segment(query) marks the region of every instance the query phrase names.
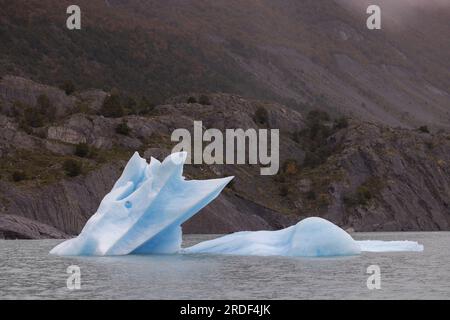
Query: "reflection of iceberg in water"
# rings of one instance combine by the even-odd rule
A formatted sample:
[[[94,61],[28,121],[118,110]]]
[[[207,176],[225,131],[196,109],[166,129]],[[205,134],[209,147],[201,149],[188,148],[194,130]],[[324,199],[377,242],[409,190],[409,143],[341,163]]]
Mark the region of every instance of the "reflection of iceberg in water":
[[[162,163],[152,157],[150,165],[136,153],[129,161],[122,175],[102,201],[96,214],[91,217],[78,237],[64,242],[55,247],[50,253],[61,255],[115,255],[164,253],[168,254],[180,252],[187,253],[204,253],[269,256],[273,255],[310,257],[356,255],[363,251],[381,252],[392,251],[422,251],[423,247],[415,242],[405,241],[356,241],[346,232],[332,223],[322,218],[308,218],[286,229],[275,231],[238,232],[181,250],[182,235],[181,224],[190,218],[215,198],[233,177],[212,180],[186,181],[182,176],[183,167],[187,154],[182,152],[170,155]]]
[[[411,241],[356,241],[346,232],[332,223],[324,219],[316,217],[312,217],[303,220],[295,225],[279,231],[269,231],[239,232],[221,237],[216,239],[200,243],[184,250],[185,253],[202,253],[269,256],[273,255],[290,256],[314,257],[329,256],[344,256],[360,254],[361,251],[382,252],[405,251],[423,251],[423,246]]]
[[[135,253],[175,253],[180,250],[182,237],[181,224],[187,220],[219,195],[222,190],[233,177],[198,181],[197,180],[187,181],[182,177],[183,165],[188,155],[184,152],[171,154],[162,163],[152,157],[150,165],[136,153],[129,161],[122,175],[116,183],[110,193],[105,196],[100,205],[96,214],[91,217],[78,237],[64,242],[53,249],[50,253],[61,255],[123,255]]]

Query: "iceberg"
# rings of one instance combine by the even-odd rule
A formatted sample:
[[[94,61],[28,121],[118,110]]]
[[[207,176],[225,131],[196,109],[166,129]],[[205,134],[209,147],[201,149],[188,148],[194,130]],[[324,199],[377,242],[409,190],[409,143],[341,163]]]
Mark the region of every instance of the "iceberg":
[[[231,181],[234,177],[206,180],[194,180],[188,181],[182,176],[183,168],[187,156],[186,152],[172,153],[162,163],[152,157],[149,163],[136,152],[129,161],[120,177],[111,190],[103,199],[97,211],[88,221],[78,237],[66,241],[53,248],[50,253],[58,255],[93,255],[97,256],[158,253],[163,254],[177,253],[181,250],[182,235],[181,224],[190,218],[218,196],[224,187]]]
[[[238,232],[208,241],[203,242],[183,250],[184,253],[197,254],[201,253],[218,254],[247,255],[270,256],[276,255],[281,256],[318,257],[343,256],[359,255],[362,252],[387,252],[410,251],[423,251],[423,246],[414,241],[356,241],[345,231],[329,221],[318,217],[311,217],[303,220],[293,226],[277,231],[266,231]]]
[[[172,153],[162,163],[153,157],[149,163],[136,152],[129,161],[122,174],[108,194],[103,198],[97,211],[88,221],[78,237],[63,242],[51,250],[50,254],[74,256],[84,255],[93,256],[125,255],[132,254],[172,254],[176,253],[193,254],[203,253],[240,255],[317,257],[358,255],[362,252],[422,251],[423,247],[416,242],[408,241],[356,241],[344,230],[327,220],[317,217],[307,218],[288,228],[276,231],[239,232],[203,242],[188,248],[181,249],[182,239],[181,225],[216,198],[233,177],[207,180],[186,180],[182,175],[187,152]]]

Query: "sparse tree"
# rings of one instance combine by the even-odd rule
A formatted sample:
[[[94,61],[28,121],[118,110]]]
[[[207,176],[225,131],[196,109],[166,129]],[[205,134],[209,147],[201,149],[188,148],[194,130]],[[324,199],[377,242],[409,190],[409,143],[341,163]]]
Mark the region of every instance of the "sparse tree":
[[[124,110],[121,104],[120,97],[118,93],[114,92],[112,93],[106,97],[100,110],[100,114],[106,117],[116,118],[121,117],[124,115]]]
[[[254,115],[254,121],[258,124],[263,125],[267,125],[269,121],[269,115],[267,109],[261,106],[257,108]]]
[[[420,132],[425,133],[430,133],[429,128],[428,130],[428,126],[424,125],[422,127],[421,125],[418,129]]]
[[[79,157],[86,157],[88,156],[90,152],[90,148],[88,144],[86,143],[80,143],[76,146],[75,151],[75,155]]]
[[[203,105],[211,105],[211,103],[210,98],[206,95],[202,94],[204,95],[201,95],[199,99],[199,103]]]
[[[67,80],[62,83],[64,84],[61,84],[60,89],[62,90],[67,94],[65,95],[70,95],[75,92],[75,87],[74,83],[71,80]]]
[[[69,159],[63,162],[63,168],[67,176],[71,177],[75,177],[81,174],[82,170],[82,166],[81,162],[71,159]]]
[[[12,180],[15,182],[19,182],[27,179],[27,174],[23,171],[14,171],[12,174]]]
[[[197,103],[197,99],[195,97],[191,96],[190,96],[187,101],[188,105],[189,104]]]
[[[131,130],[128,125],[126,121],[124,121],[117,125],[115,132],[122,135],[129,135],[129,134]]]

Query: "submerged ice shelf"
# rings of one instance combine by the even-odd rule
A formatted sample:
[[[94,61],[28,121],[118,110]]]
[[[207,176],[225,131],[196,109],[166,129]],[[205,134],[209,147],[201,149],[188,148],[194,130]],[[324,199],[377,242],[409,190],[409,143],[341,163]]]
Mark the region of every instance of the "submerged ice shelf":
[[[311,217],[303,220],[295,225],[279,231],[267,231],[239,232],[208,241],[203,242],[183,250],[186,253],[200,253],[269,256],[273,255],[288,256],[317,257],[328,256],[344,256],[360,254],[362,251],[371,252],[419,251],[423,251],[423,246],[414,241],[356,241],[346,232],[334,224],[324,219],[316,217]]]
[[[218,196],[223,189],[233,177],[208,180],[185,180],[182,174],[187,153],[182,152],[169,155],[162,163],[152,157],[150,164],[136,152],[128,163],[112,190],[103,199],[97,211],[89,220],[78,237],[63,242],[51,250],[50,254],[65,255],[103,255],[198,253],[270,256],[272,255],[313,257],[358,255],[363,251],[378,252],[403,251],[422,251],[423,247],[416,242],[408,241],[356,241],[346,232],[334,224],[324,219],[316,217],[304,219],[295,225],[282,230],[270,231],[239,232],[201,243],[185,249],[181,250],[182,236],[181,225]]]
[[[369,240],[365,240],[363,241],[356,241],[360,247],[361,251],[368,252],[406,252],[410,251],[415,252],[420,252],[424,250],[424,246],[414,241],[391,241]]]

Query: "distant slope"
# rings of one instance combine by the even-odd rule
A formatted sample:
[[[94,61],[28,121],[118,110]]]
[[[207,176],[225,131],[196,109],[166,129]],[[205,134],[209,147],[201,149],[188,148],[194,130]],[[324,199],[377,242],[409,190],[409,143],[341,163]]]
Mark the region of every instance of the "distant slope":
[[[422,125],[440,128],[450,128],[450,117],[448,109],[450,105],[450,9],[437,0],[420,2],[413,0],[382,1],[383,27],[382,31],[370,31],[365,28],[365,9],[371,1],[333,0],[322,1],[310,0],[255,1],[245,0],[170,0],[114,0],[104,1],[78,0],[83,16],[81,32],[65,30],[65,9],[72,2],[64,0],[16,0],[3,3],[0,7],[0,73],[22,75],[46,83],[56,85],[67,79],[73,80],[78,87],[117,88],[133,94],[150,96],[153,101],[159,102],[168,97],[193,91],[215,91],[241,94],[245,96],[278,101],[300,110],[320,108],[394,126],[415,127]]]

